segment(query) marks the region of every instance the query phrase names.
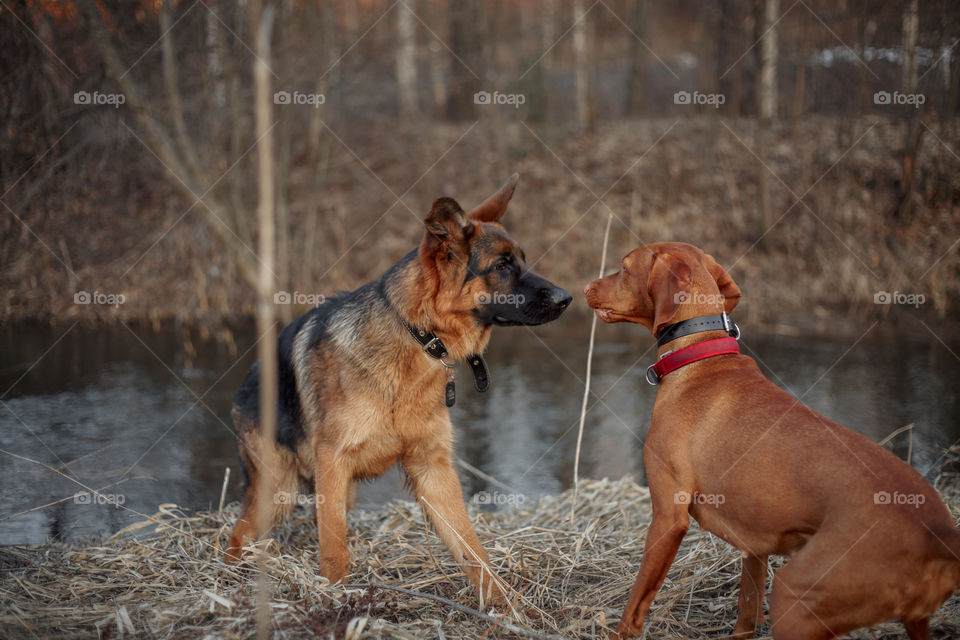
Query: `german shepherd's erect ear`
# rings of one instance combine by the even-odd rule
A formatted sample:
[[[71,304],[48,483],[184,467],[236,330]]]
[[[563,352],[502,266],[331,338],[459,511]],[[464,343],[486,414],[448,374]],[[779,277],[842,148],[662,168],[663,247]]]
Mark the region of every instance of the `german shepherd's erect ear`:
[[[479,222],[494,222],[499,220],[503,216],[516,188],[519,178],[519,174],[514,173],[500,189],[471,211],[468,218]]]
[[[429,234],[442,242],[453,241],[462,241],[468,239],[472,234],[474,226],[466,217],[461,207],[453,198],[443,197],[434,201],[432,208],[425,221],[425,225]]]

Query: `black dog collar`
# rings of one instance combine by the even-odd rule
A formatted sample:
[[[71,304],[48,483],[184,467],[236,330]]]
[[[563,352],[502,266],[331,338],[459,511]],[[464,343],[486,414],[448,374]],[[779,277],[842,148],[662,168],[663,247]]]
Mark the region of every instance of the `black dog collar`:
[[[732,337],[739,339],[740,330],[724,311],[722,314],[693,318],[669,325],[660,331],[657,336],[657,345],[661,346],[678,338],[695,333],[718,330],[726,331]]]
[[[440,361],[446,369],[448,380],[445,390],[445,403],[447,407],[452,407],[455,403],[454,365],[443,360],[449,355],[443,341],[438,336],[423,329],[414,329],[404,319],[400,318],[402,324],[428,355]],[[491,383],[489,371],[485,362],[480,354],[473,354],[468,357],[468,361],[475,380],[475,386],[478,392],[486,392],[490,387]]]

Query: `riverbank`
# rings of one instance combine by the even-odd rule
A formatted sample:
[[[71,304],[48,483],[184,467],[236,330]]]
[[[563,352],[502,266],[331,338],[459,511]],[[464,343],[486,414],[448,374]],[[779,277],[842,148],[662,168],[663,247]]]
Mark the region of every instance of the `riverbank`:
[[[846,320],[865,325],[877,319],[905,326],[955,327],[960,308],[959,187],[956,183],[956,125],[929,122],[932,133],[923,137],[918,160],[913,212],[906,220],[894,217],[899,194],[898,152],[903,124],[883,117],[839,118],[812,116],[772,126],[768,157],[762,165],[755,153],[757,131],[752,121],[705,117],[608,122],[590,134],[575,134],[536,124],[481,121],[472,128],[453,124],[375,123],[363,132],[343,133],[343,144],[330,139],[331,162],[321,167],[292,164],[287,197],[289,208],[278,274],[291,299],[314,300],[377,278],[420,241],[422,218],[435,197],[451,194],[468,208],[493,191],[513,170],[522,174],[519,187],[504,222],[538,270],[577,294],[596,273],[606,218],[614,213],[608,264],[639,244],[678,239],[702,247],[726,266],[745,294],[737,316],[756,330],[810,333],[834,332]],[[253,290],[239,274],[234,256],[221,247],[202,216],[169,185],[161,171],[145,176],[137,148],[126,165],[137,170],[92,174],[66,206],[55,191],[39,196],[22,218],[30,228],[7,219],[0,274],[0,322],[116,324],[120,322],[167,326],[201,325],[213,331],[249,319],[255,312]],[[762,212],[761,177],[769,181],[770,209],[766,218]],[[476,161],[431,163],[453,148],[452,157],[469,157]],[[289,305],[279,310],[291,318],[309,306]],[[588,313],[579,296],[570,313]]]
[[[475,596],[452,557],[425,525],[421,509],[409,502],[395,501],[378,510],[355,512],[350,516],[351,586],[331,586],[318,577],[314,514],[302,508],[262,546],[272,589],[271,610],[275,632],[289,639],[321,637],[360,638],[604,637],[618,619],[639,566],[651,511],[649,490],[628,480],[582,482],[575,517],[570,519],[572,491],[495,513],[483,513],[471,506],[471,518],[496,570],[517,591],[516,612],[494,622],[476,610]],[[186,514],[173,505],[161,505],[158,512],[107,540],[0,548],[0,622],[6,638],[244,638],[253,636],[255,600],[250,573],[222,563],[222,550],[238,511],[236,502],[219,511]],[[648,616],[649,637],[713,638],[732,629],[735,619],[740,553],[693,525]],[[960,597],[955,595],[932,618],[934,638],[960,636]],[[852,635],[856,638],[902,638],[902,626],[891,623]],[[960,520],[960,488],[952,481],[940,490],[956,520]],[[783,562],[771,562],[771,573]]]

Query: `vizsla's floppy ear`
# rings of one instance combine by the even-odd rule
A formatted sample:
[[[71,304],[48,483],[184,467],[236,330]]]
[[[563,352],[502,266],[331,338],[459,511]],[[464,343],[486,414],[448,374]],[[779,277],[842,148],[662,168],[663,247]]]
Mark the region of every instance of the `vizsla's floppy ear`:
[[[710,274],[715,280],[720,292],[725,298],[725,312],[729,314],[736,306],[741,296],[741,290],[728,273],[715,260],[712,256],[704,253],[705,264]]]
[[[432,208],[425,220],[425,225],[429,233],[442,241],[450,239],[457,240],[462,240],[468,237],[473,228],[473,224],[465,218],[464,213],[459,204],[451,198],[443,197],[434,201]]]
[[[691,271],[688,265],[674,255],[667,253],[660,253],[654,255],[647,286],[648,294],[652,299],[654,307],[654,316],[651,329],[655,337],[663,327],[669,324],[678,311],[680,306],[690,298],[690,281]]]
[[[483,222],[490,222],[499,220],[503,215],[512,197],[519,179],[519,175],[515,172],[500,189],[471,211],[468,217],[472,220]]]

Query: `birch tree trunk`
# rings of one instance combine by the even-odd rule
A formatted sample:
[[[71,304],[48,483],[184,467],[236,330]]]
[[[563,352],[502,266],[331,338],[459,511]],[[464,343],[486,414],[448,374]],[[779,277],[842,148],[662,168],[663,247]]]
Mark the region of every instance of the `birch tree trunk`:
[[[572,36],[574,55],[574,73],[576,109],[579,126],[586,130],[592,129],[590,85],[590,68],[588,34],[588,18],[584,0],[574,0],[574,23]]]
[[[761,43],[761,65],[759,85],[759,113],[762,120],[771,120],[777,117],[777,68],[779,48],[778,41],[778,29],[774,25],[779,15],[779,0],[765,0],[763,29],[764,33]]]
[[[770,122],[777,117],[777,75],[778,43],[776,22],[779,11],[779,0],[764,0],[764,5],[762,29],[760,75],[758,85],[758,136],[757,153],[762,161],[758,167],[759,177],[761,216],[764,227],[768,228],[772,222],[772,206],[770,190],[770,177],[767,167],[767,135]]]
[[[398,94],[399,112],[402,116],[408,117],[414,115],[417,111],[417,79],[415,18],[410,8],[402,3],[396,6],[397,52],[395,69]]]
[[[645,73],[649,55],[645,46],[641,41],[647,39],[649,16],[647,0],[632,0],[632,12],[630,20],[631,29],[640,39],[630,34],[627,76],[625,90],[624,113],[627,117],[644,111],[646,90]]]

